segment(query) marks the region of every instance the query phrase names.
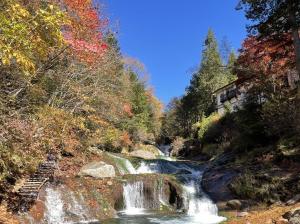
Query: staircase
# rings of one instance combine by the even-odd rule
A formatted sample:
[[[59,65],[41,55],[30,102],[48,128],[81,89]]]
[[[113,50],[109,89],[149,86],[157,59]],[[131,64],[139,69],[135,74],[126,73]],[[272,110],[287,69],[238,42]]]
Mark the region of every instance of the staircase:
[[[30,177],[17,192],[18,195],[21,200],[20,201],[22,205],[18,208],[22,211],[24,211],[28,210],[31,205],[37,200],[39,193],[40,190],[45,183],[53,179],[54,175],[54,172],[57,167],[57,163],[53,160],[49,160],[40,164],[36,172],[30,176]]]

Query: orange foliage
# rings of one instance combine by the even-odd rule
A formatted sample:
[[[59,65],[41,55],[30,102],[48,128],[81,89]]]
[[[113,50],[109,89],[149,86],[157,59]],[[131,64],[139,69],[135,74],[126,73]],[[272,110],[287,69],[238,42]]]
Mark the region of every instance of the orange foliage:
[[[130,136],[128,132],[124,132],[122,136],[122,137],[121,141],[123,146],[129,146],[133,144],[133,143],[130,138]]]
[[[125,105],[124,103],[123,109],[126,114],[130,117],[132,117],[134,115],[132,111],[132,106],[130,104],[126,103]]]
[[[102,19],[99,10],[94,6],[92,0],[62,0],[67,10],[67,12],[70,18],[70,24],[66,26],[65,33],[65,38],[72,48],[75,57],[79,60],[91,64],[95,63],[98,59],[102,57],[107,47],[102,38],[102,33],[103,29],[107,26],[108,22],[106,19]]]
[[[270,75],[281,75],[285,74],[287,70],[295,67],[295,56],[293,42],[291,34],[285,34],[280,37],[276,37],[270,36],[266,38],[259,38],[255,36],[248,37],[244,42],[241,50],[240,51],[240,55],[237,61],[238,66],[245,68],[259,74]],[[239,73],[239,79],[244,73]]]

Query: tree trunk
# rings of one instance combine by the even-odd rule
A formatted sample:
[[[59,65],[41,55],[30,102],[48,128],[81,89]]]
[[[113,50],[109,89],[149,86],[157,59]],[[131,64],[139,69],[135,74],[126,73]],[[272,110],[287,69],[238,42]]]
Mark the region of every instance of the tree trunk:
[[[288,3],[288,21],[291,28],[293,39],[294,46],[295,50],[296,60],[296,68],[298,72],[299,76],[300,74],[300,47],[299,28],[299,24],[297,24],[297,20],[296,16],[297,10],[297,5],[295,5],[295,1],[293,0],[289,0]]]
[[[289,18],[292,30],[293,40],[295,52],[296,60],[296,68],[299,76],[300,78],[300,43],[299,30],[299,26],[297,23],[296,15],[296,11],[294,11],[294,9],[293,4],[290,4],[290,13]],[[300,98],[300,88],[298,85],[297,98]]]
[[[296,66],[299,76],[300,74],[300,41],[299,32],[298,28],[294,28],[292,32],[293,32],[293,39],[295,51],[296,59]]]

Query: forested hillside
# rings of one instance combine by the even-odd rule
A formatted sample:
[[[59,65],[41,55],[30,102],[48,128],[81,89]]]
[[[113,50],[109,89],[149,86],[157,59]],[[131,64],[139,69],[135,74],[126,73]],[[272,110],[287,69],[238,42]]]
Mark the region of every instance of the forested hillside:
[[[1,197],[21,177],[34,171],[39,163],[46,158],[48,154],[63,155],[72,155],[74,151],[85,154],[88,147],[93,146],[109,151],[119,152],[124,148],[128,150],[136,144],[144,140],[154,140],[158,134],[160,126],[161,104],[142,78],[145,71],[142,64],[136,60],[123,57],[118,42],[117,37],[111,29],[109,21],[101,9],[88,0],[78,1],[72,0],[52,1],[3,0],[0,4],[0,25],[1,29],[0,44],[0,176],[0,189]]]
[[[228,61],[222,60],[221,53],[212,30],[208,31],[198,69],[192,76],[190,83],[183,95],[172,100],[166,109],[162,121],[162,138],[167,142],[171,142],[173,155],[195,159],[199,158],[210,161],[210,165],[204,177],[203,183],[205,190],[209,192],[217,202],[226,198],[237,198],[248,200],[247,203],[264,203],[271,204],[285,202],[299,192],[299,179],[297,175],[300,162],[300,122],[299,59],[300,55],[299,18],[299,3],[292,1],[239,1],[237,9],[245,11],[246,16],[251,22],[248,28],[248,36],[244,41],[236,57],[233,52],[227,54]]]

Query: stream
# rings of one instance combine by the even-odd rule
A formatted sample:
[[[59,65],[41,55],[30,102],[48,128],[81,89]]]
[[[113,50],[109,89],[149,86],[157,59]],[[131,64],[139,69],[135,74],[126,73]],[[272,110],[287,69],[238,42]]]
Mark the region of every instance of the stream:
[[[150,223],[159,224],[219,224],[227,219],[218,215],[218,208],[203,191],[201,187],[201,183],[203,171],[203,167],[194,164],[190,162],[182,161],[175,161],[169,157],[168,148],[163,147],[161,159],[151,160],[143,160],[136,169],[129,160],[115,155],[109,155],[116,161],[118,161],[118,168],[121,174],[129,174],[136,175],[156,173],[157,174],[171,174],[176,176],[182,186],[183,192],[183,199],[184,209],[177,212],[164,213],[157,211],[160,206],[165,205],[165,199],[161,188],[155,190],[154,198],[150,199],[145,196],[144,184],[141,180],[131,183],[124,183],[123,188],[124,209],[119,211],[116,218],[98,222],[91,219],[87,220],[83,218],[84,222],[74,222],[77,223],[87,223],[94,224],[98,223],[111,224],[152,224]],[[49,223],[57,224],[58,223],[71,223],[64,221],[64,213],[60,196],[54,190],[47,189],[46,203],[48,212],[46,217]],[[78,217],[89,217],[85,213],[84,209],[80,206],[80,202],[73,201],[73,213],[77,213]]]

